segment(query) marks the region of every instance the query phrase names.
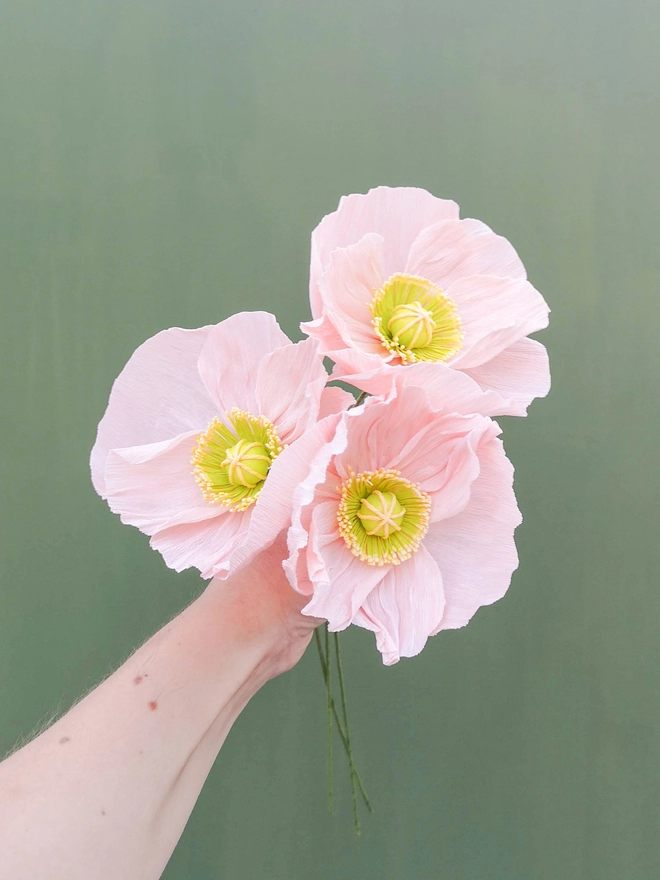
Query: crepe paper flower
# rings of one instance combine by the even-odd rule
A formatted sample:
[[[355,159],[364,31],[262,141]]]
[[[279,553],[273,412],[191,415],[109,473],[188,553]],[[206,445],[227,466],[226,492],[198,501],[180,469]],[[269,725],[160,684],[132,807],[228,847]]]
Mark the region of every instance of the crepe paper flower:
[[[274,316],[263,312],[242,312],[218,324],[192,330],[173,328],[159,333],[140,346],[117,378],[91,454],[92,481],[97,491],[123,520],[151,536],[151,545],[162,554],[167,564],[178,571],[194,566],[206,577],[224,576],[270,544],[289,523],[293,491],[307,473],[306,463],[320,445],[332,437],[340,412],[355,400],[339,388],[324,388],[328,377],[314,339],[293,344],[279,327]]]
[[[337,363],[333,376],[383,396],[392,394],[401,371],[415,372],[419,363],[435,363],[439,372],[459,369],[485,390],[499,395],[498,414],[524,415],[531,400],[547,395],[550,385],[547,353],[543,346],[527,336],[547,326],[549,309],[542,296],[526,279],[525,268],[510,243],[476,219],[459,219],[459,207],[452,201],[439,199],[422,189],[378,187],[366,193],[343,197],[336,212],[325,217],[312,234],[310,301],[314,320],[302,325],[304,331],[321,341],[322,352]]]
[[[302,613],[327,619],[332,632],[342,630],[352,623],[373,631],[385,665],[420,653],[430,635],[466,624],[480,606],[489,604],[504,596],[518,561],[512,533],[521,520],[512,487],[513,470],[498,437],[499,425],[479,414],[464,415],[434,410],[425,389],[407,386],[389,403],[372,399],[340,416],[333,438],[317,451],[310,474],[295,493],[292,524],[288,534],[289,558],[283,563],[292,586],[311,598]]]

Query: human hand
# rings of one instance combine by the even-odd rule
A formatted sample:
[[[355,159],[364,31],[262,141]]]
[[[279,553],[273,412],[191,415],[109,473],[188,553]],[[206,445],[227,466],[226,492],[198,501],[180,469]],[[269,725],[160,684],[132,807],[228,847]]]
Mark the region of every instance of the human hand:
[[[282,562],[287,554],[285,533],[281,533],[275,542],[246,566],[225,580],[214,578],[198,601],[208,606],[208,613],[221,614],[226,619],[230,614],[232,624],[247,642],[256,642],[266,647],[268,659],[268,679],[292,668],[302,656],[316,628],[323,623],[322,619],[301,615],[301,610],[310,599],[298,593],[290,585],[282,568]]]

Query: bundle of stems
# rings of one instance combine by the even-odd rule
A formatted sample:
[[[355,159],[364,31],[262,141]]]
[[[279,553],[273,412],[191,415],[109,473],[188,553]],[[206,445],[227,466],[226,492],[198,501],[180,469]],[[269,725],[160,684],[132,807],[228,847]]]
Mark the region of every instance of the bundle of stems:
[[[337,729],[348,759],[355,834],[361,835],[358,808],[358,791],[368,811],[372,813],[372,807],[354,760],[349,727],[345,685],[338,633],[329,634],[327,622],[325,626],[315,629],[315,639],[326,688],[327,704],[327,760],[328,782],[328,809],[331,814],[334,810],[333,771],[333,722]],[[332,651],[334,647],[334,651],[341,708],[341,719],[332,692]],[[322,636],[320,630],[324,630]]]

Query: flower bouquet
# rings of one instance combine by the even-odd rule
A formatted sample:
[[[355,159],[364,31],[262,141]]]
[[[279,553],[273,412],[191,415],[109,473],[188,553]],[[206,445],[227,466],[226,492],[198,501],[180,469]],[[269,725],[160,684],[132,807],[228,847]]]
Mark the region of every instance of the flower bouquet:
[[[430,635],[466,625],[478,608],[504,596],[518,561],[513,535],[521,519],[512,487],[513,473],[493,415],[524,415],[532,399],[548,394],[550,379],[546,349],[528,335],[548,325],[548,306],[529,281],[514,247],[478,220],[460,219],[457,205],[420,189],[379,187],[365,194],[346,196],[312,233],[310,292],[312,320],[301,325],[308,338],[295,344],[280,329],[273,314],[243,311],[220,323],[193,330],[163,330],[137,349],[115,382],[90,458],[94,488],[123,521],[144,531],[172,569],[198,568],[204,578],[226,578],[287,533],[287,553],[281,561],[291,586],[309,599],[302,613],[328,621],[316,640],[326,686],[329,736],[335,723],[348,756],[356,827],[358,794],[370,805],[353,761],[338,633],[352,624],[371,630],[385,665],[419,654]],[[339,683],[340,709],[331,690],[335,673]],[[324,357],[335,363],[329,376]]]

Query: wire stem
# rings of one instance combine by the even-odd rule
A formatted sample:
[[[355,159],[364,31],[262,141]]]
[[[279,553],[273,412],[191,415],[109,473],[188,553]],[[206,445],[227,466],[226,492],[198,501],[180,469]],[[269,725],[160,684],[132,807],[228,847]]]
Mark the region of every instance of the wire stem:
[[[328,809],[330,814],[334,813],[333,790],[333,763],[332,740],[332,727],[333,717],[332,712],[331,673],[329,660],[330,654],[330,649],[329,632],[326,625],[325,632],[325,651],[326,665],[328,672],[326,679],[327,709],[327,762],[328,784]]]
[[[361,834],[358,812],[356,790],[356,770],[353,759],[346,700],[345,685],[340,650],[338,633],[334,632],[335,653],[339,682],[343,716],[347,742],[347,751],[350,773],[351,791],[353,810],[355,831],[357,835]]]
[[[349,741],[345,731],[337,709],[335,702],[331,694],[330,699],[332,715],[348,758],[349,752]],[[328,681],[330,660],[329,653],[326,661],[318,629],[315,632],[315,637],[322,673],[328,688]],[[361,778],[358,770],[353,763],[355,778],[358,784],[363,801],[369,812],[373,812],[372,806]]]

